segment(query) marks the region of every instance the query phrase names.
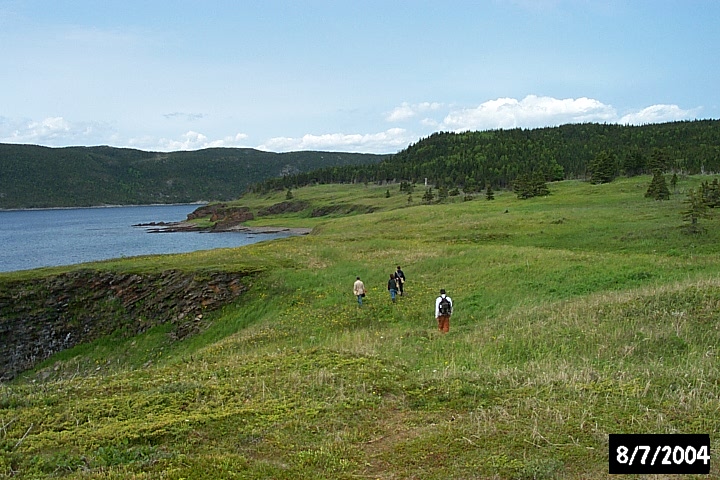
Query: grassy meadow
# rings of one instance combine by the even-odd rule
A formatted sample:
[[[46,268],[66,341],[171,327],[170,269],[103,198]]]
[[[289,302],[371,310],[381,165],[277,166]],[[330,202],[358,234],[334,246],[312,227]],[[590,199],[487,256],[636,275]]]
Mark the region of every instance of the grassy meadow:
[[[409,203],[397,186],[331,185],[293,189],[294,198],[318,206],[344,204],[376,207],[375,213],[311,218],[308,211],[254,220],[248,224],[314,228],[312,234],[237,248],[187,254],[124,259],[92,264],[93,268],[127,270],[255,268],[260,272],[243,300],[210,314],[210,326],[194,337],[172,343],[165,325],[133,338],[113,337],[65,351],[10,383],[0,385],[0,478],[129,479],[543,479],[608,478],[608,433],[710,433],[713,451],[720,448],[715,432],[720,431],[720,219],[701,220],[708,233],[692,236],[681,233],[684,193],[708,177],[681,178],[669,202],[643,198],[651,178],[644,175],[598,186],[578,181],[550,183],[551,196],[519,201],[511,192],[496,192],[496,200],[450,198],[447,203],[424,205],[420,186]],[[443,287],[456,303],[449,334],[439,334],[434,316],[434,299]],[[405,295],[391,304],[385,283],[398,264],[408,277]],[[238,201],[252,210],[286,200],[283,192],[267,196],[249,195]],[[357,275],[369,291],[361,309],[351,291]],[[720,465],[713,459],[711,476],[720,477]],[[4,275],[0,278],[26,278],[28,272]],[[31,275],[48,275],[59,269],[44,269]]]

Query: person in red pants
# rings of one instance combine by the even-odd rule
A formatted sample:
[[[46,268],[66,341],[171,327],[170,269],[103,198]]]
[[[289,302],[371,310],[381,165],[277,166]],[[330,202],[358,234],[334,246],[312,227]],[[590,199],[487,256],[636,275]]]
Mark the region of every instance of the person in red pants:
[[[441,289],[439,298],[438,296],[435,303],[435,316],[438,323],[438,327],[441,332],[446,333],[449,331],[450,322],[453,306],[452,299],[446,295],[445,289]]]

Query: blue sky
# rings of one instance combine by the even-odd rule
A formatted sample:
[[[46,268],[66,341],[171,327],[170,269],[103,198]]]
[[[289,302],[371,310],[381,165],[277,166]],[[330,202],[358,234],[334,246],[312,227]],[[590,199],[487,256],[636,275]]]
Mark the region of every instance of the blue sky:
[[[209,147],[250,147],[273,151],[318,150],[393,153],[436,131],[456,131],[522,127],[531,128],[581,122],[640,124],[701,118],[720,118],[720,0],[605,0],[352,1],[49,0],[0,0],[0,142],[53,146],[107,145],[157,151],[192,150]]]

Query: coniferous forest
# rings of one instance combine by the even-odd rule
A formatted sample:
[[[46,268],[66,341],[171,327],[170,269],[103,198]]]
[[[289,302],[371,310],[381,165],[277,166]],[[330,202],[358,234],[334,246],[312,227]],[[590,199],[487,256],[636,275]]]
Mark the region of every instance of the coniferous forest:
[[[107,147],[80,147],[52,148],[30,145],[0,145],[0,208],[17,208],[191,202],[235,199],[247,191],[259,192],[290,189],[312,184],[410,182],[450,189],[460,188],[466,193],[478,193],[487,189],[520,189],[519,196],[532,196],[544,191],[543,182],[567,179],[586,179],[594,183],[606,183],[621,175],[630,176],[660,172],[691,174],[720,172],[720,120],[699,120],[637,126],[586,123],[543,128],[435,133],[392,155],[380,155],[332,152],[293,152],[280,154],[249,149],[218,148],[187,152],[162,153]]]
[[[283,153],[266,152],[248,148],[213,148],[194,151],[154,152],[104,146],[52,148],[34,145],[0,144],[0,209],[62,207],[76,207],[112,205],[187,203],[218,200],[231,200],[243,194],[249,185],[273,177],[314,170],[322,167],[380,161],[384,157],[380,155],[352,153],[307,151]]]
[[[433,134],[376,164],[337,166],[280,178],[274,178],[253,186],[253,190],[258,191],[296,187],[317,183],[339,183],[408,181],[442,186],[461,187],[467,192],[478,192],[490,185],[494,188],[510,188],[516,179],[541,176],[547,181],[570,179],[587,179],[597,183],[605,183],[620,175],[632,176],[656,171],[692,174],[707,172],[720,172],[720,120],[700,120],[633,126],[606,124],[570,124],[557,127],[464,132],[460,133],[441,132]]]

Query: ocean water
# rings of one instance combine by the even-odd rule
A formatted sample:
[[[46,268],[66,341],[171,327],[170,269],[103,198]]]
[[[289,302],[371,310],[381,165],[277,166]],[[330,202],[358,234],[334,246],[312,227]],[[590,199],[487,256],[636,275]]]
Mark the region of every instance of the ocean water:
[[[208,233],[202,232],[149,233],[146,228],[132,226],[136,224],[165,221],[170,222],[185,220],[187,214],[196,209],[199,205],[162,205],[158,206],[135,206],[63,209],[0,211],[0,271],[13,271],[52,266],[69,265],[93,261],[150,254],[181,253],[219,248],[240,246],[287,236],[289,234],[251,234],[240,232]]]

